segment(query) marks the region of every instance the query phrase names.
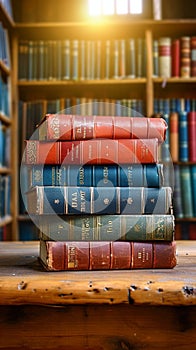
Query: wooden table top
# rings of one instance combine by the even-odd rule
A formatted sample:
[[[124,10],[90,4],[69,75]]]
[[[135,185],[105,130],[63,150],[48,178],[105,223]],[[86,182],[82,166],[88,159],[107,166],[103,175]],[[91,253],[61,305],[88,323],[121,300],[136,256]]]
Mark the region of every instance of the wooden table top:
[[[177,241],[177,266],[172,270],[165,269],[102,271],[46,272],[43,268],[38,259],[39,251],[39,241],[32,242],[0,242],[0,305],[54,305],[52,306],[71,304],[123,304],[146,305],[196,305],[196,241]]]

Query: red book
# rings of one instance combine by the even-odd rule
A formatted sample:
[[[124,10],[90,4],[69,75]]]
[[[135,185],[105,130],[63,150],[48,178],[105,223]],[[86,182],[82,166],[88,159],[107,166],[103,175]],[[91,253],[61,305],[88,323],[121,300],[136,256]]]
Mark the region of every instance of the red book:
[[[178,39],[176,39],[172,41],[171,53],[172,57],[172,74],[171,72],[172,77],[179,77],[180,75],[180,40]]]
[[[170,269],[176,267],[176,245],[175,241],[169,242],[129,242],[115,241],[83,242],[85,241],[74,242],[46,241],[40,240],[40,259],[45,268],[50,271],[77,270],[103,270],[126,269],[160,269],[158,268]]]
[[[188,114],[188,141],[189,139],[188,147],[189,157],[189,161],[196,162],[196,111],[190,111]]]
[[[46,115],[39,127],[39,140],[65,140],[69,141],[74,140],[83,140],[99,138],[116,139],[140,139],[157,138],[159,142],[163,142],[166,136],[167,124],[163,118],[132,117],[114,116],[88,116],[57,114],[46,114]]]
[[[24,155],[24,163],[29,164],[103,164],[115,164],[138,163],[158,163],[158,149],[159,144],[158,139],[121,139],[117,140],[107,139],[93,139],[95,140],[77,141],[65,141],[51,142],[45,141],[27,140]]]

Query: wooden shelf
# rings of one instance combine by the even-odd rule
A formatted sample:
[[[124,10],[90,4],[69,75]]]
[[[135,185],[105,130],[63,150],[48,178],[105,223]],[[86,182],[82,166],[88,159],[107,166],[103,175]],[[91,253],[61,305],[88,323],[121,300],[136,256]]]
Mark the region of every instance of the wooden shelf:
[[[11,169],[6,167],[0,167],[0,174],[10,174],[11,173]]]
[[[14,28],[15,24],[13,20],[7,12],[1,3],[0,4],[0,21],[2,21],[3,25],[9,28],[9,29]]]
[[[23,304],[61,305],[78,304],[108,304],[112,305],[116,304],[155,305],[196,305],[196,241],[177,241],[177,267],[171,270],[121,270],[114,271],[62,272],[45,272],[38,261],[39,247],[39,242],[4,242],[0,243],[0,269],[1,279],[0,284],[1,294],[0,305],[10,304],[14,305]]]
[[[0,217],[0,227],[2,227],[11,223],[12,223],[12,219],[13,220],[11,216],[8,215],[4,217]]]
[[[7,116],[0,113],[0,119],[4,124],[9,125],[12,123],[12,119],[11,121],[10,117]]]
[[[1,59],[0,62],[0,70],[2,70],[6,75],[10,75],[10,69]]]

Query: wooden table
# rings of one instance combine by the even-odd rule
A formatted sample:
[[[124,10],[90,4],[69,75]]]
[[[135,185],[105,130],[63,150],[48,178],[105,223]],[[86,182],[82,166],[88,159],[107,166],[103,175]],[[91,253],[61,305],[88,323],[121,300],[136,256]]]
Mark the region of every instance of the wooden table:
[[[0,349],[53,349],[86,350],[172,349],[196,349],[196,241],[177,241],[177,266],[172,270],[145,270],[85,272],[46,272],[38,261],[39,247],[39,242],[0,242]]]

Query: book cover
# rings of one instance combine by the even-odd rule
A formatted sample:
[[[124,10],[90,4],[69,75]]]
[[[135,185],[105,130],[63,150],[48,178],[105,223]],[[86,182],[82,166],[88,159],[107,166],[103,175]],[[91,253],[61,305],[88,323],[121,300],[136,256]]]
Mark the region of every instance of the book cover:
[[[51,186],[37,186],[27,192],[27,209],[29,214],[41,215],[46,214],[70,215],[87,214],[165,214],[169,214],[172,206],[172,189],[169,187],[154,188],[138,187],[87,187],[61,186],[57,187]]]
[[[175,179],[174,185],[175,185],[173,193],[173,199],[174,211],[174,215],[178,218],[183,218],[182,198],[181,187],[180,171],[180,167],[178,164],[174,164],[174,181]]]
[[[163,118],[153,118],[139,117],[141,118],[122,116],[105,116],[95,115],[87,116],[64,114],[46,114],[39,126],[39,140],[86,140],[94,138],[121,139],[125,138],[132,139],[144,139],[157,138],[160,142],[164,142],[166,136],[167,124]]]
[[[25,164],[54,164],[52,165],[60,164],[64,165],[69,164],[124,164],[128,164],[132,163],[136,164],[143,163],[158,163],[158,154],[159,144],[158,139],[120,139],[116,140],[108,139],[93,139],[95,140],[75,141],[67,141],[51,142],[46,141],[26,140],[25,145],[24,157],[23,159]]]
[[[174,216],[169,214],[163,215],[164,214],[159,215],[155,214],[151,215],[83,215],[65,216],[67,215],[53,217],[49,216],[39,216],[35,221],[40,230],[39,235],[42,240],[65,241],[114,241],[118,240],[127,241],[143,241],[157,240],[172,241],[174,238]]]
[[[77,165],[38,165],[28,166],[28,187],[41,186],[97,186],[108,187],[112,186],[127,187],[161,187],[164,183],[164,179],[163,164],[126,164],[122,165]]]
[[[143,242],[62,242],[46,241],[40,240],[40,252],[39,256],[40,260],[46,269],[50,271],[61,271],[66,270],[70,271],[75,270],[102,270],[125,269],[153,269],[163,268],[168,269],[176,267],[176,245],[174,241],[172,242],[151,243]]]

